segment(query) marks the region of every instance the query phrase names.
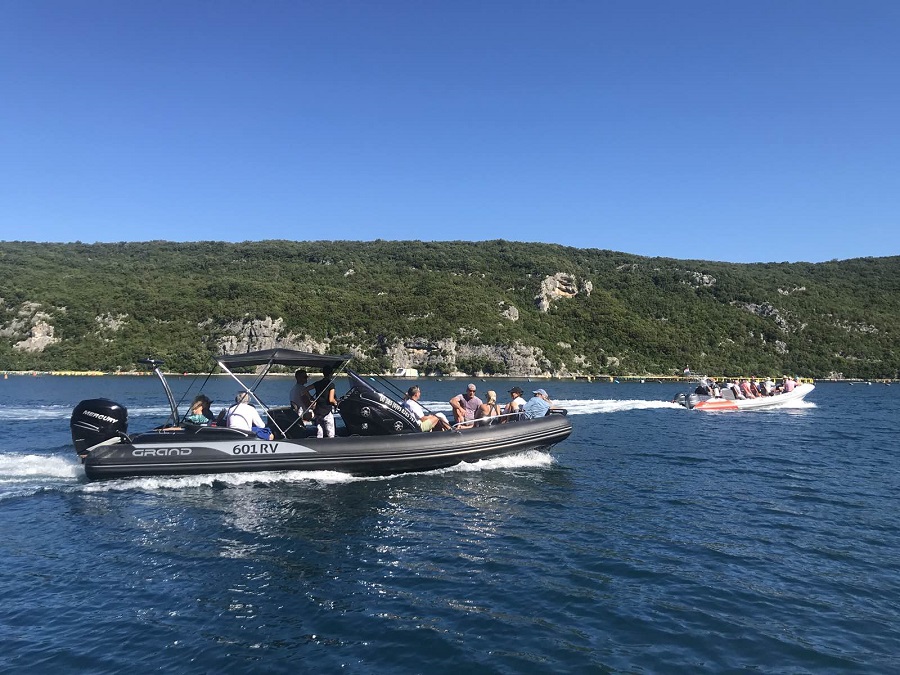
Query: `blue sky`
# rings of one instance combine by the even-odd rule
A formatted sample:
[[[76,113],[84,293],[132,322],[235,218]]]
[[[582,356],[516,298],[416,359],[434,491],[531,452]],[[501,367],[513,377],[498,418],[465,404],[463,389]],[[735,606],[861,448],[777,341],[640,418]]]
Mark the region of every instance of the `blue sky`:
[[[650,0],[380,0],[78,0],[0,0],[0,240],[65,241],[327,239],[518,240],[623,251],[643,255],[733,261],[811,261],[900,254],[900,1],[786,0],[745,2]]]

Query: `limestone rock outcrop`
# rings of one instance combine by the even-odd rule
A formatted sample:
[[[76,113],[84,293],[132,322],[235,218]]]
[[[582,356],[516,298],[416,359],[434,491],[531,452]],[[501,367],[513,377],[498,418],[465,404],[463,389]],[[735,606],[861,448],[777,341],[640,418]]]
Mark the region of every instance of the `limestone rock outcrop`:
[[[0,327],[0,337],[19,338],[12,346],[13,350],[28,352],[42,352],[46,347],[60,341],[54,335],[54,326],[50,323],[51,317],[41,307],[38,303],[30,302],[24,302],[20,306],[14,318],[5,325]]]
[[[545,277],[541,284],[540,292],[535,296],[536,305],[539,311],[546,313],[550,308],[552,303],[561,299],[566,299],[575,297],[579,293],[577,280],[574,275],[562,272],[559,272],[553,275]]]

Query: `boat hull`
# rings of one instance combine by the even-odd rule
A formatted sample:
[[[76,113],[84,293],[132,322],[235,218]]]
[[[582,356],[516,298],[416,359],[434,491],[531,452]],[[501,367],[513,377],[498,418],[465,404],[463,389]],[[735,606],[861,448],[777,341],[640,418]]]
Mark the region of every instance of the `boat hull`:
[[[457,464],[534,449],[547,449],[571,435],[571,424],[565,415],[551,415],[543,418],[450,432],[410,433],[385,436],[349,436],[323,439],[313,438],[266,441],[233,429],[211,427],[189,430],[148,432],[132,438],[130,443],[118,438],[91,447],[84,458],[85,473],[89,479],[219,473],[302,470],[332,470],[359,476],[387,475],[446,468]]]

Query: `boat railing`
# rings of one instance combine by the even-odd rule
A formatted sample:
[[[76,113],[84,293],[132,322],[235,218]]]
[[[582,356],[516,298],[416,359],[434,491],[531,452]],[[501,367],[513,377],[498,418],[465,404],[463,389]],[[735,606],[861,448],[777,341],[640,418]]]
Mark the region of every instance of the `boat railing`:
[[[518,412],[512,413],[502,413],[499,415],[463,421],[451,425],[451,430],[459,430],[482,426],[493,426],[497,424],[514,421],[518,421],[523,418],[522,413]],[[491,420],[490,424],[478,424],[483,420]]]

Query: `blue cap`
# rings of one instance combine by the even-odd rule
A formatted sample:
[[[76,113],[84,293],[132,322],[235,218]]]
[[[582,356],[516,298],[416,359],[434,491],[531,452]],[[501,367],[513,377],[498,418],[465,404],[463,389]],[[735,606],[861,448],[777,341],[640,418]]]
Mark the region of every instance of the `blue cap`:
[[[540,388],[540,389],[535,390],[531,393],[535,394],[538,394],[549,397],[549,394],[544,389]]]

